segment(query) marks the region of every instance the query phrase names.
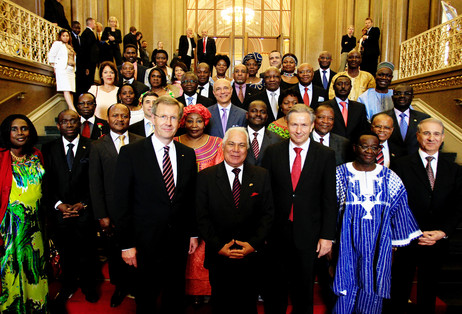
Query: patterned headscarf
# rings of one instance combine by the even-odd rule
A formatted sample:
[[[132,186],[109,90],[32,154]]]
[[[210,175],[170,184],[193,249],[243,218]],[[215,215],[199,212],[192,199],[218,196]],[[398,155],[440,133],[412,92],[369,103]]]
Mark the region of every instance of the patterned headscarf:
[[[180,127],[184,128],[187,116],[192,113],[196,113],[200,115],[204,120],[205,127],[206,126],[207,126],[211,117],[211,114],[208,109],[201,104],[197,104],[193,105],[189,105],[185,107],[184,108],[182,119],[180,121]]]
[[[249,60],[254,59],[260,69],[262,61],[262,56],[261,54],[257,52],[247,54],[243,59],[242,62],[245,66],[245,63]]]

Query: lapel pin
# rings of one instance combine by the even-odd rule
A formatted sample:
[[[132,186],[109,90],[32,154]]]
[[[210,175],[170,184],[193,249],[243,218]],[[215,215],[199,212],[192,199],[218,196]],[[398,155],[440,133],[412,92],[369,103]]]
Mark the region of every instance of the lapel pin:
[[[417,122],[417,119],[412,120],[415,122]]]
[[[81,147],[84,149],[86,149],[86,146]]]
[[[253,186],[253,183],[250,183],[249,186]]]

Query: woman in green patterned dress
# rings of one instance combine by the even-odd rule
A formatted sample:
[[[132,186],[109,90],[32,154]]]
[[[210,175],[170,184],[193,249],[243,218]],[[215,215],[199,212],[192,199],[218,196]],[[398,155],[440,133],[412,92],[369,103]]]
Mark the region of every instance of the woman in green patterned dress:
[[[291,89],[287,89],[282,91],[279,97],[278,102],[279,108],[278,117],[280,118],[268,125],[268,130],[277,134],[283,138],[289,138],[289,134],[288,127],[286,119],[286,116],[289,111],[294,105],[298,104],[298,97],[296,91]]]
[[[46,260],[38,212],[40,200],[42,195],[41,184],[44,171],[42,164],[42,155],[34,146],[37,141],[37,133],[32,123],[26,116],[15,114],[6,118],[0,126],[1,137],[0,160],[0,186],[1,190],[0,203],[0,233],[3,244],[3,251],[0,258],[1,291],[0,300],[0,313],[47,313],[48,285],[45,267]]]

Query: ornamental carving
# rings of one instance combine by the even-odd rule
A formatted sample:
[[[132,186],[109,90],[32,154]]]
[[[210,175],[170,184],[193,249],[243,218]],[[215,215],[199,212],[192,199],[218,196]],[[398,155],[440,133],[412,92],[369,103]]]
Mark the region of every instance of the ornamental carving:
[[[0,78],[5,78],[15,80],[24,81],[28,81],[33,83],[37,83],[41,85],[54,86],[56,82],[54,77],[28,71],[13,68],[0,65]]]
[[[411,84],[413,88],[415,93],[422,92],[433,91],[439,89],[445,89],[462,88],[462,76],[453,76],[455,77],[450,77],[442,79],[435,80],[419,83],[417,83]]]

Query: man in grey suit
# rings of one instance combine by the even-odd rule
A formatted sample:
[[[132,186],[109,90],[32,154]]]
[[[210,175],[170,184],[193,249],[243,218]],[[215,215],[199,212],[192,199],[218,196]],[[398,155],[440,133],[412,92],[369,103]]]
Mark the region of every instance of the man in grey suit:
[[[331,133],[334,123],[334,111],[332,107],[327,105],[321,105],[316,109],[315,113],[314,132],[312,132],[310,137],[315,141],[325,146],[329,147],[335,151],[336,165],[339,165],[352,160],[352,147],[350,141],[346,138],[337,134]]]
[[[111,282],[115,284],[116,288],[110,303],[111,307],[115,307],[121,304],[130,287],[130,282],[129,278],[134,276],[128,265],[123,262],[120,252],[120,248],[112,236],[113,222],[113,218],[115,203],[114,193],[115,171],[118,154],[121,146],[134,142],[143,138],[143,137],[128,132],[130,117],[130,109],[125,105],[119,104],[115,104],[108,108],[108,120],[110,128],[110,133],[96,141],[92,145],[92,149],[90,155],[89,169],[90,177],[89,181],[91,198],[94,205],[94,212],[95,218],[99,220],[100,226],[109,239],[108,258]]]
[[[208,108],[212,116],[210,120],[208,132],[209,135],[223,138],[225,133],[229,128],[239,126],[243,127],[246,123],[246,111],[236,106],[231,103],[232,90],[231,83],[225,79],[218,79],[213,86],[214,91],[213,92],[218,103]]]
[[[273,132],[268,131],[265,127],[268,116],[266,104],[260,100],[255,100],[249,104],[249,110],[246,114],[247,122],[247,130],[249,137],[250,147],[247,154],[246,161],[253,165],[261,166],[262,161],[265,151],[268,146],[279,142],[283,140],[283,138]]]

